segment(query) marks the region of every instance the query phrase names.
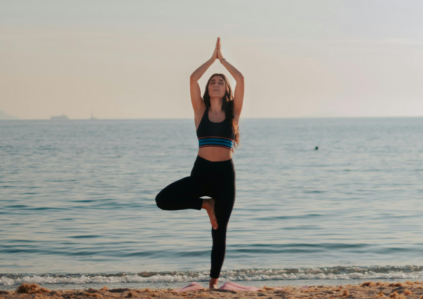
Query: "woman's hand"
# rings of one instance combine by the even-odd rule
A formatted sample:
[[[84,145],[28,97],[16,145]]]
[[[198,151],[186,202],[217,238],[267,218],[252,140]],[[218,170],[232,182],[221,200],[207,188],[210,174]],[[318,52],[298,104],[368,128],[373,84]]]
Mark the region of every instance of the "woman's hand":
[[[212,56],[211,59],[213,62],[217,59],[218,59],[218,49],[219,37],[216,43],[214,51]]]
[[[217,60],[218,58],[220,62],[224,59],[221,52],[221,47],[220,38],[218,38],[217,45],[216,44],[217,52]]]

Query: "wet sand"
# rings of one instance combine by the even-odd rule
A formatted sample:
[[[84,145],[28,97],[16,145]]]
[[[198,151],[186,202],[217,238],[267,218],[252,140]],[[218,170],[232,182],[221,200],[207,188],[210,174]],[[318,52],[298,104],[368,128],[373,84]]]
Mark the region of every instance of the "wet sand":
[[[285,286],[281,289],[274,287],[264,287],[258,291],[204,290],[176,293],[169,289],[132,289],[126,288],[110,289],[106,286],[100,289],[62,290],[55,290],[51,291],[36,284],[22,284],[13,291],[0,291],[0,299],[25,298],[43,299],[50,298],[54,299],[89,298],[152,298],[156,299],[165,298],[232,298],[236,299],[245,298],[278,298],[297,299],[314,298],[318,299],[329,298],[392,298],[397,299],[414,298],[423,299],[423,281],[408,281],[399,283],[379,282],[372,282],[368,281],[357,285],[321,286]]]

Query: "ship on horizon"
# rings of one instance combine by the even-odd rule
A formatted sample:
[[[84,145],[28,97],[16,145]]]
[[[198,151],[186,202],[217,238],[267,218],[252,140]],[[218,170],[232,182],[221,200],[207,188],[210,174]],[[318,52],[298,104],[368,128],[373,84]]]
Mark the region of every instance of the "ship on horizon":
[[[90,120],[97,120],[96,116],[95,118],[92,111],[91,115]]]

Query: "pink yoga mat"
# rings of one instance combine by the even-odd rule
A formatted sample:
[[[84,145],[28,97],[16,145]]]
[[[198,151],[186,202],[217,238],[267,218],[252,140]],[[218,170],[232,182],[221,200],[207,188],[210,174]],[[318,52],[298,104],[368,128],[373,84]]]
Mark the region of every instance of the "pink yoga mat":
[[[231,282],[227,282],[218,289],[226,290],[241,291],[256,291],[260,290],[259,288],[252,286],[245,286]]]
[[[253,286],[246,286],[242,285],[232,282],[227,282],[218,289],[222,290],[243,291],[258,291],[261,289]],[[172,291],[174,292],[181,292],[196,291],[205,289],[202,285],[196,282],[191,282],[190,284],[182,288],[176,289]],[[283,290],[283,288],[279,288],[275,287],[277,288],[271,288],[274,290]],[[306,288],[308,287],[304,287],[302,288]]]

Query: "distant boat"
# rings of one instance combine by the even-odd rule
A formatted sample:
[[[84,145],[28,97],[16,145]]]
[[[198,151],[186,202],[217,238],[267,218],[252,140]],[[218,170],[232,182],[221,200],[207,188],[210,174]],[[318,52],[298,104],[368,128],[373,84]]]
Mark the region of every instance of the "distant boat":
[[[65,115],[64,114],[60,116],[51,116],[50,120],[69,120],[69,118]]]
[[[92,112],[90,120],[98,120],[96,119],[98,118],[94,117],[93,112]]]

